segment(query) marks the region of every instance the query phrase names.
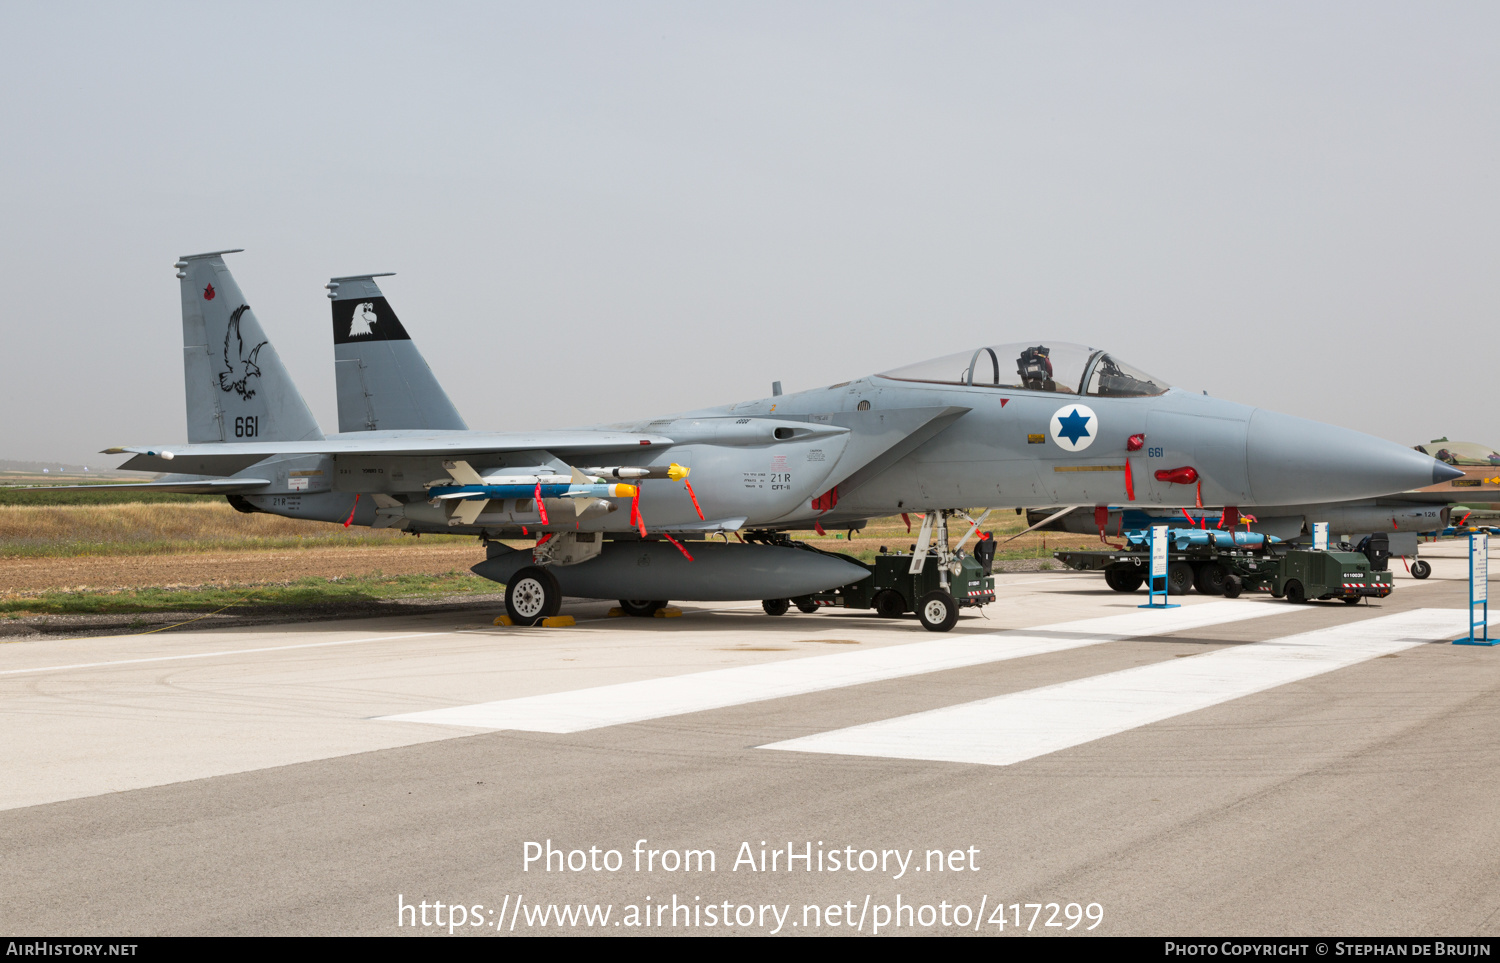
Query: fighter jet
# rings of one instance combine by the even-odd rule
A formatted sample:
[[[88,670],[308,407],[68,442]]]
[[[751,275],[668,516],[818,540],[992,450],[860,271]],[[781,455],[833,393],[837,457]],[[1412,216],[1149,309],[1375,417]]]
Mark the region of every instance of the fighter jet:
[[[135,488],[224,493],[237,509],[334,523],[477,535],[488,543],[487,557],[473,571],[507,586],[507,610],[525,625],[558,611],[562,596],[617,599],[638,614],[667,599],[698,601],[778,599],[808,595],[867,577],[867,569],[794,542],[791,530],[858,527],[872,517],[922,512],[925,531],[918,554],[936,554],[941,571],[957,565],[948,523],[962,519],[970,536],[980,521],[966,514],[972,508],[1066,510],[1124,504],[1161,508],[1273,505],[1375,497],[1448,480],[1458,472],[1424,454],[1368,435],[1173,388],[1108,351],[1039,339],[972,348],[832,385],[650,419],[559,430],[492,432],[468,429],[369,274],[331,280],[340,434],[324,436],[227,267],[221,250],[179,259],[188,429],[186,444],[126,445],[105,450],[130,455],[122,469],[187,473]],[[535,541],[525,550],[510,549],[500,539]]]

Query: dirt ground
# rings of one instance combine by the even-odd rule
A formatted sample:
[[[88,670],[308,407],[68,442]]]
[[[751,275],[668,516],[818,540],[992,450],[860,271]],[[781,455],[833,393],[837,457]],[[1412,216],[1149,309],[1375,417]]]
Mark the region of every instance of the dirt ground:
[[[405,543],[393,546],[196,553],[139,556],[47,557],[0,557],[0,595],[47,591],[68,591],[155,587],[163,588],[211,585],[237,585],[292,581],[300,578],[382,574],[442,574],[452,571],[464,571],[486,557],[482,545],[424,545]]]

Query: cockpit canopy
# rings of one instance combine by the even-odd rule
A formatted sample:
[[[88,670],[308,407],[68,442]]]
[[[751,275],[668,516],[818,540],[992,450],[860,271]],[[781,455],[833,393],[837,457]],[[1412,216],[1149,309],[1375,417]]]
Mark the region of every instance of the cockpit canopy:
[[[1147,374],[1100,350],[1072,343],[1042,343],[1021,342],[980,348],[906,366],[882,373],[880,377],[894,380],[1017,390],[1030,390],[1075,395],[1081,394],[1102,397],[1138,397],[1160,395],[1171,387],[1165,381]]]

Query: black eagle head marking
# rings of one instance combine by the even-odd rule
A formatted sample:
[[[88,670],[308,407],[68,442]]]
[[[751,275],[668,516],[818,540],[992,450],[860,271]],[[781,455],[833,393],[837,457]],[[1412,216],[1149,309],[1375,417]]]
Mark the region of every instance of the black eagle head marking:
[[[259,378],[262,372],[256,363],[259,351],[267,342],[263,341],[253,347],[247,358],[241,330],[241,316],[250,309],[246,303],[235,309],[226,328],[224,351],[225,369],[219,373],[219,387],[225,392],[236,392],[247,401],[255,397],[255,389],[248,387],[248,380],[252,377]]]

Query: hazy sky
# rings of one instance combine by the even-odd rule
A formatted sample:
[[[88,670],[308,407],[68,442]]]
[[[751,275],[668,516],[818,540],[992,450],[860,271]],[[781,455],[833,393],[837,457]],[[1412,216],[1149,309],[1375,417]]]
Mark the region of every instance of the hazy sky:
[[[326,431],[336,430],[327,278],[362,271],[397,271],[382,287],[472,427],[499,429],[575,425],[666,413],[829,383],[982,344],[1044,338],[1092,343],[1180,386],[1415,443],[1441,435],[1500,444],[1495,408],[1500,256],[1500,7],[1492,3],[1032,3],[42,4],[0,1],[0,456],[112,465],[93,453],[110,444],[179,442],[185,438],[178,286],[171,263],[181,254],[243,246],[228,263]]]

